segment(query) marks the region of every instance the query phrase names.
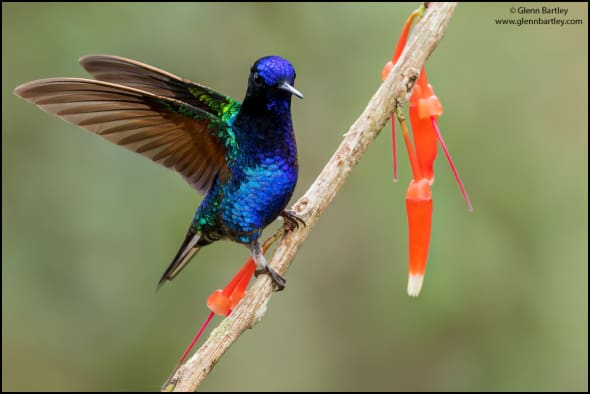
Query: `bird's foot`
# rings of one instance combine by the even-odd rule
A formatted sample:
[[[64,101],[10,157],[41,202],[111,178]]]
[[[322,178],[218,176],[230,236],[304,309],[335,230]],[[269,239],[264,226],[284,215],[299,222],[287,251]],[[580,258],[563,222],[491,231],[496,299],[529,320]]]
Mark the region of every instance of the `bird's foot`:
[[[281,291],[285,288],[286,280],[269,266],[267,266],[261,269],[257,269],[254,274],[257,278],[259,274],[268,274],[271,278],[272,281],[276,288],[276,291]]]
[[[306,222],[293,211],[285,210],[280,213],[280,215],[284,220],[284,227],[287,232],[292,231],[298,229],[300,225],[306,226]]]

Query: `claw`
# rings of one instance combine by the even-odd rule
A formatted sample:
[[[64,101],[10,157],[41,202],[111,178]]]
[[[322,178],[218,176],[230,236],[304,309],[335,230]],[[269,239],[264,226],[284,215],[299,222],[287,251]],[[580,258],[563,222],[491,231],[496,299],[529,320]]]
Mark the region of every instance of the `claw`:
[[[268,272],[275,286],[277,291],[281,291],[285,289],[286,280],[280,275],[269,267],[269,272]]]
[[[270,267],[266,267],[268,268],[257,269],[254,273],[255,277],[258,277],[258,275],[263,274],[268,274],[276,287],[276,291],[281,291],[285,288],[286,280],[280,275]]]
[[[292,231],[298,229],[300,225],[305,227],[306,225],[305,221],[300,217],[293,211],[285,210],[280,213],[280,215],[284,220],[284,224],[286,231]]]

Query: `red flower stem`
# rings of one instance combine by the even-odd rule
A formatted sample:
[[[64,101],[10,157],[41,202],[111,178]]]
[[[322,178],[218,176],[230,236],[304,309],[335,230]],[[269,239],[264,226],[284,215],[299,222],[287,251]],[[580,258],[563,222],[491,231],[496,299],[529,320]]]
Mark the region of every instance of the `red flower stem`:
[[[414,180],[419,180],[423,178],[423,177],[415,151],[413,148],[402,110],[400,106],[397,106],[396,111],[397,118],[400,124],[404,138],[410,161],[413,177]]]
[[[182,362],[183,362],[194,346],[197,341],[204,331],[207,326],[210,322],[216,313],[212,312],[211,312],[204,323],[199,330],[179,360],[177,364],[178,367]]]
[[[211,312],[208,317],[195,336],[181,357],[178,361],[175,367],[166,381],[166,385],[174,375],[182,363],[186,358],[208,325],[216,313]]]
[[[465,188],[449,152],[446,145],[440,132],[435,117],[431,116],[431,120],[434,128],[437,134],[438,139],[440,143],[448,162],[459,186],[462,194],[468,206],[468,210],[471,212],[473,211],[473,207]]]

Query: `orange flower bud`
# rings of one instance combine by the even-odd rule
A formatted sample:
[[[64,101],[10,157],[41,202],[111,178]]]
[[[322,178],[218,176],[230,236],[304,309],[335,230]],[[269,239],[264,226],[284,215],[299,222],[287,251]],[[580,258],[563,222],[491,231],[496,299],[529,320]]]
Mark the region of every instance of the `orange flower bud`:
[[[226,316],[230,312],[231,302],[229,296],[225,295],[222,290],[218,289],[211,294],[208,298],[206,303],[208,308],[214,313],[219,315]]]
[[[407,291],[410,296],[417,296],[420,292],[426,267],[430,242],[433,205],[430,183],[427,179],[422,179],[418,181],[412,180],[408,189],[406,196],[406,206],[408,218],[409,230],[409,278]]]

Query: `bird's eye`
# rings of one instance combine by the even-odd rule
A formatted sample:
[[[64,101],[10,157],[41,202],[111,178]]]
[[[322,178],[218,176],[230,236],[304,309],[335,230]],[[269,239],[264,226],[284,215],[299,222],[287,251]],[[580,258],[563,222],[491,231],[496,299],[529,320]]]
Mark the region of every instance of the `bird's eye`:
[[[262,85],[263,81],[263,79],[256,71],[253,75],[254,82],[258,85]]]

